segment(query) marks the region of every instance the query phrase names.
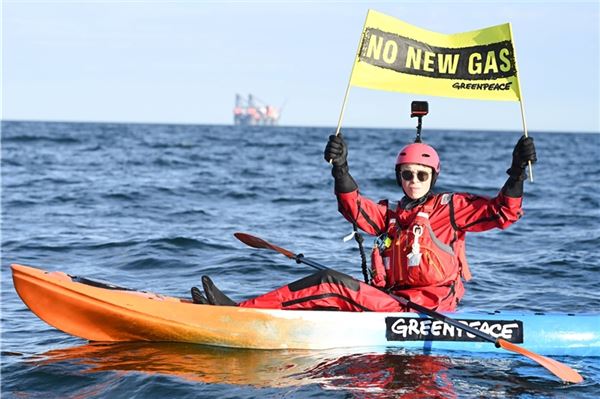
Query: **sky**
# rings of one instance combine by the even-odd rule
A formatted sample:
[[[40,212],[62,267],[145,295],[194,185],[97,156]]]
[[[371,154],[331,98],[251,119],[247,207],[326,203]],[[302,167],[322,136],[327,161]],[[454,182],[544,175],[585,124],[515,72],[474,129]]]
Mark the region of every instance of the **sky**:
[[[600,1],[386,1],[136,1],[2,0],[2,120],[27,120],[209,124],[231,124],[235,93],[252,94],[267,103],[283,107],[280,125],[336,127],[367,10],[373,9],[425,29],[447,34],[474,30],[511,22],[527,123],[529,131],[599,132]],[[486,130],[522,130],[521,114],[518,102],[481,101],[422,96],[351,87],[342,127],[398,128],[415,126],[409,116],[411,100],[428,100],[430,111],[423,125],[430,128]]]

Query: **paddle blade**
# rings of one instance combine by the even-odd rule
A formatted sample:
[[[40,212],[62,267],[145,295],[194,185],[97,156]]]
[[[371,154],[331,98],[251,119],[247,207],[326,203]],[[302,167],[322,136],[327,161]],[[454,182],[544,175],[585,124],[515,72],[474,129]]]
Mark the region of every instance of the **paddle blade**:
[[[246,233],[237,232],[233,234],[238,240],[251,247],[261,249],[270,249],[278,252],[284,255],[289,258],[293,259],[297,258],[295,254],[289,251],[277,246],[270,243],[255,236],[250,235]]]
[[[523,355],[531,359],[547,369],[555,375],[564,381],[572,383],[579,383],[583,381],[583,377],[575,370],[568,366],[555,360],[537,354],[517,345],[502,339],[497,339],[497,344],[504,349]]]

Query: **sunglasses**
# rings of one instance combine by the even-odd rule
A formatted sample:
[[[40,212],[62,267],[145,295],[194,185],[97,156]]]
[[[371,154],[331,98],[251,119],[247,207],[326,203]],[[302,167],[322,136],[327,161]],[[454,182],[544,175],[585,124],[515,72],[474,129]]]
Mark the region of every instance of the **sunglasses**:
[[[412,181],[414,177],[415,173],[417,178],[420,182],[424,182],[428,180],[431,174],[425,171],[417,171],[416,173],[412,171],[408,170],[404,170],[402,171],[401,172],[401,176],[403,180],[408,181]]]

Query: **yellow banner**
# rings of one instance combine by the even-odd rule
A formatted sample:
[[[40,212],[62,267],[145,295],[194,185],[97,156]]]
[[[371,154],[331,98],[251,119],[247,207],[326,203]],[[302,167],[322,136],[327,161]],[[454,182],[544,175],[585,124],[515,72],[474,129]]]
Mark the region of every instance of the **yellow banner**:
[[[520,101],[521,96],[518,78],[515,53],[512,41],[511,28],[509,23],[469,32],[447,35],[428,31],[408,24],[402,21],[369,9],[351,77],[350,84],[371,89],[403,92],[416,94],[486,100]]]

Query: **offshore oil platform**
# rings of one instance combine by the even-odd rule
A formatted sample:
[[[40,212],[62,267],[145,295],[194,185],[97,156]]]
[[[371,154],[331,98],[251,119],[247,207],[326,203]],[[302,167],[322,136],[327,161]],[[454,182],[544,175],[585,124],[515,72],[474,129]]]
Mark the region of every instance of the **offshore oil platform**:
[[[251,94],[248,95],[247,99],[236,93],[235,106],[233,110],[234,125],[240,125],[244,126],[253,125],[277,125],[281,114],[281,109],[267,104]]]

